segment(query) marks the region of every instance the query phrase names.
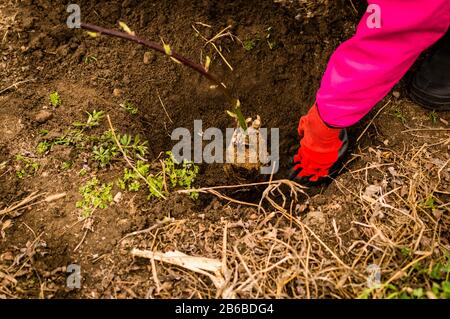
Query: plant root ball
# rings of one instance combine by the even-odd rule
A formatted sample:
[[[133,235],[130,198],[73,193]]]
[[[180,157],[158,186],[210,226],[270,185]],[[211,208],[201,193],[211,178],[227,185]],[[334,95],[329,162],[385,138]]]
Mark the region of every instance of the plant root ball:
[[[259,116],[254,120],[250,119],[246,120],[250,127],[245,131],[238,127],[234,132],[233,136],[226,150],[227,162],[224,167],[225,172],[228,177],[240,183],[247,181],[255,181],[260,179],[260,171],[263,166],[268,163],[269,156],[267,150],[267,139],[260,133],[261,121]]]

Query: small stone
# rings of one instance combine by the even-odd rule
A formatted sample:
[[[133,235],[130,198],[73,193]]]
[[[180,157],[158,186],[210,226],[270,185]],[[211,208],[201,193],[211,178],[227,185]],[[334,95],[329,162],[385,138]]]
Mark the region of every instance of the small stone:
[[[396,91],[393,91],[392,95],[396,98],[400,98],[401,94],[400,96],[400,92]]]
[[[115,90],[114,88],[113,95],[116,97],[118,97],[122,95],[122,91],[121,90],[116,88]]]
[[[46,110],[41,110],[35,117],[35,121],[41,124],[46,122],[52,118],[53,116],[53,115],[50,111]]]
[[[144,53],[144,58],[143,62],[144,64],[148,64],[152,62],[156,59],[156,57],[154,53],[150,51],[148,51]]]
[[[121,201],[122,197],[123,196],[121,192],[119,192],[115,195],[114,200],[115,203],[119,203]]]
[[[258,215],[257,214],[254,214],[250,215],[249,219],[250,217],[250,220],[254,220],[258,219]]]

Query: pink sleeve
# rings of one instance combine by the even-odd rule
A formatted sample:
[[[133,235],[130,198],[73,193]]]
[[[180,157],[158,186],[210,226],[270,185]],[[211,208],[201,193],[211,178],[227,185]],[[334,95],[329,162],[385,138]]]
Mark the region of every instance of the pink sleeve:
[[[362,19],[354,36],[339,47],[332,56],[322,80],[320,89],[317,94],[317,103],[320,115],[327,124],[337,127],[347,127],[353,125],[363,117],[381,100],[387,95],[392,88],[404,75],[413,64],[421,53],[441,38],[447,31],[450,25],[450,0],[378,0],[369,2],[371,9],[381,9],[381,22],[378,26],[374,18],[374,11],[368,11]]]

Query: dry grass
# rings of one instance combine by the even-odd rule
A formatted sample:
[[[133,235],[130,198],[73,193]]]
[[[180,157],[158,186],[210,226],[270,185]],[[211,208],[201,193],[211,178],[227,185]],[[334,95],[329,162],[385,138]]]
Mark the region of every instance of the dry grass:
[[[206,236],[217,239],[207,243],[203,257],[225,260],[226,268],[222,287],[217,287],[207,277],[191,273],[178,267],[159,264],[153,265],[153,272],[179,274],[192,293],[190,297],[205,298],[223,297],[254,298],[345,298],[366,297],[377,298],[396,297],[420,287],[432,298],[432,280],[427,274],[439,262],[445,259],[444,252],[450,252],[448,233],[449,225],[448,191],[450,187],[449,160],[439,149],[448,145],[449,139],[444,135],[440,141],[431,145],[412,146],[399,153],[383,148],[370,148],[356,156],[364,158],[365,166],[349,172],[334,182],[336,189],[343,194],[335,197],[342,199],[314,205],[314,198],[309,199],[300,185],[287,181],[273,181],[267,184],[259,202],[248,203],[234,199],[223,193],[231,189],[265,186],[261,184],[253,184],[199,189],[195,191],[211,194],[233,206],[239,205],[237,209],[246,211],[247,218],[236,221],[222,219],[221,223],[209,226]],[[198,221],[183,221],[183,226],[170,227],[151,235],[153,244],[151,250],[167,251],[174,247],[185,247],[201,245],[195,236],[183,244],[183,232],[196,232]],[[374,264],[381,270],[380,286],[367,287]],[[170,292],[163,289],[154,297],[184,296],[185,292],[177,291],[177,287],[171,287]],[[218,246],[219,238],[224,242],[224,249]]]
[[[42,273],[42,278],[37,274],[33,264],[36,253],[42,257],[45,253],[46,244],[42,238],[43,233],[38,234],[26,224],[22,223],[32,234],[34,239],[26,243],[25,247],[21,248],[19,254],[14,255],[10,252],[6,252],[0,251],[0,299],[7,298],[15,299],[28,293],[17,286],[18,282],[26,278],[30,278],[36,276],[39,281],[39,298],[51,297],[55,290],[46,288],[46,279],[53,277],[59,273],[64,273],[66,269],[65,267],[58,268],[51,272]],[[6,230],[14,225],[16,219],[25,212],[31,210],[33,207],[42,203],[50,203],[61,199],[65,197],[67,193],[56,194],[43,197],[47,194],[34,192],[24,198],[13,203],[11,205],[0,210],[0,240],[6,240]]]

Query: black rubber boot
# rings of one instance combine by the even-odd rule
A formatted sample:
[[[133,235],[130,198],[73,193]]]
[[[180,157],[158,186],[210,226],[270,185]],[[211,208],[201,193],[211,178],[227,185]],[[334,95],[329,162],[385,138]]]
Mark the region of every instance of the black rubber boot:
[[[410,87],[410,96],[413,101],[422,106],[428,109],[438,111],[450,111],[450,31],[448,31],[444,38],[439,41],[437,50],[426,60],[413,77]]]

